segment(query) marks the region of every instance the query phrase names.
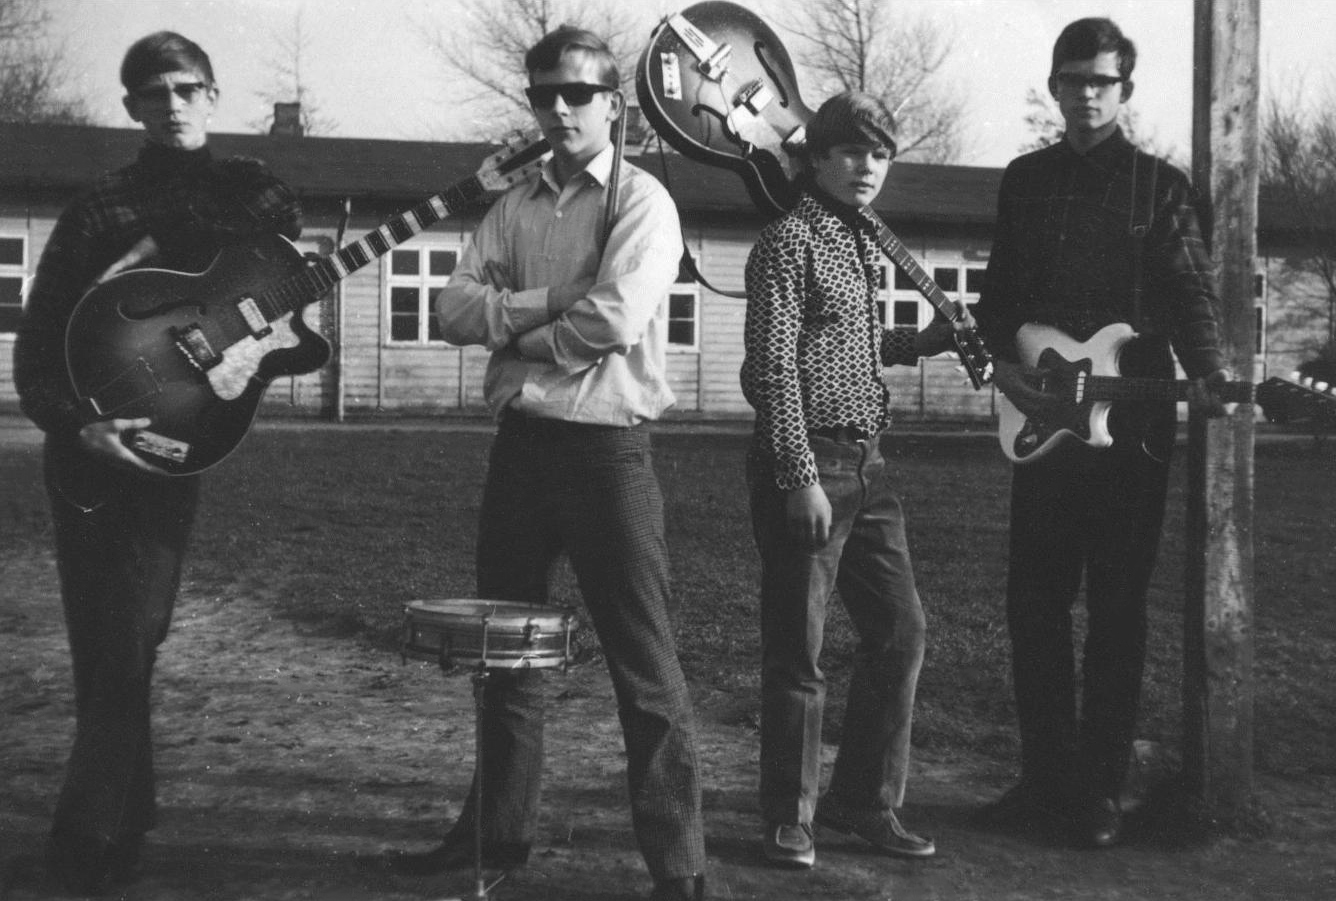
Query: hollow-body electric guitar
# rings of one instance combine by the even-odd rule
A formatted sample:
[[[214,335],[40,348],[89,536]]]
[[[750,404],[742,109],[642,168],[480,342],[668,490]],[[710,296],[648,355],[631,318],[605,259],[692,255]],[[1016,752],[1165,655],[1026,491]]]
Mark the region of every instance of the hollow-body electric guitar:
[[[126,433],[125,443],[135,454],[172,475],[195,474],[217,463],[235,449],[249,429],[266,388],[274,378],[313,371],[329,360],[330,345],[303,322],[300,310],[324,296],[335,283],[489,191],[505,189],[538,168],[549,147],[542,138],[519,137],[485,160],[477,174],[393,217],[352,244],[311,262],[282,236],[266,236],[221,251],[206,270],[197,274],[150,268],[125,271],[95,286],[79,301],[66,330],[68,370],[78,398],[93,420],[148,417],[151,426]]]
[[[800,192],[795,183],[805,142],[805,126],[813,114],[798,94],[793,63],[774,31],[752,12],[734,3],[710,0],[689,7],[662,20],[636,67],[636,88],[642,110],[659,135],[683,155],[703,163],[733,170],[743,178],[753,202],[765,213],[781,214],[793,206]],[[870,206],[863,211],[876,228],[882,251],[907,275],[937,312],[954,323],[963,317],[956,305],[951,302]],[[976,390],[992,380],[992,358],[976,331],[962,330],[955,333],[956,348],[965,371]]]
[[[1058,401],[1044,419],[1028,418],[999,391],[999,438],[1003,452],[1015,463],[1022,464],[1038,460],[1066,441],[1081,441],[1095,448],[1109,446],[1114,442],[1107,425],[1113,402],[1125,400],[1187,400],[1190,381],[1120,376],[1119,358],[1124,347],[1138,336],[1129,324],[1117,323],[1104,327],[1085,342],[1079,342],[1054,327],[1029,322],[1017,331],[1016,342],[1022,362],[1043,372],[1040,383],[1034,386]],[[1254,392],[1250,382],[1228,382],[1222,390],[1222,400],[1228,403],[1252,403]]]

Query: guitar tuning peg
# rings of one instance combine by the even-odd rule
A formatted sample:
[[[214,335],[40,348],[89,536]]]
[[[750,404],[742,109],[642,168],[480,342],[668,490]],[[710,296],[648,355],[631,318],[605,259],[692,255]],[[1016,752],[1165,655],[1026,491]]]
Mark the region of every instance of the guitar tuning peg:
[[[1322,381],[1316,381],[1311,385],[1315,391],[1322,392],[1326,392],[1329,387],[1329,383]]]

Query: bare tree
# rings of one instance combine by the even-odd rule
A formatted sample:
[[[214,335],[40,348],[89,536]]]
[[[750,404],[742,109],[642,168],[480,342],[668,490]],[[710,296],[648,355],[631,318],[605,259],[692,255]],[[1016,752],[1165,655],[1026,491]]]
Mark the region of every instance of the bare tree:
[[[466,106],[474,111],[474,120],[485,123],[479,136],[489,138],[531,124],[523,91],[527,83],[522,61],[527,50],[545,34],[564,23],[586,28],[605,39],[619,62],[624,86],[628,85],[641,47],[633,42],[639,19],[633,16],[630,4],[607,0],[461,0],[462,14],[447,25],[430,22],[415,23],[427,38],[428,47],[445,70],[470,85],[473,91],[458,95],[455,80],[451,80],[455,108]]]
[[[959,90],[944,82],[940,72],[952,53],[952,41],[932,18],[892,16],[889,0],[808,0],[800,6],[799,25],[787,29],[800,39],[795,56],[812,77],[816,91],[823,96],[846,90],[856,90],[879,96],[896,115],[900,158],[945,164],[959,160],[965,152],[964,121],[966,102]]]
[[[1336,85],[1317,95],[1309,94],[1298,81],[1283,91],[1269,90],[1262,117],[1260,180],[1263,193],[1285,213],[1298,244],[1298,254],[1290,260],[1290,269],[1301,275],[1316,276],[1325,294],[1310,305],[1300,304],[1290,315],[1293,322],[1277,323],[1301,334],[1306,330],[1314,335],[1311,351],[1336,361]]]
[[[288,102],[299,103],[299,119],[303,136],[331,135],[338,127],[338,122],[320,113],[320,103],[310,88],[304,70],[311,44],[310,35],[304,28],[304,7],[298,9],[293,18],[291,30],[287,34],[276,33],[272,36],[275,50],[267,65],[271,71],[273,88],[255,93],[266,104],[266,115],[247,124],[266,134],[274,121],[274,104]]]
[[[68,70],[63,51],[49,41],[48,34],[52,19],[50,9],[39,0],[0,0],[0,121],[31,123],[41,122],[71,124],[85,124],[92,120],[83,102],[65,95],[65,78]]]

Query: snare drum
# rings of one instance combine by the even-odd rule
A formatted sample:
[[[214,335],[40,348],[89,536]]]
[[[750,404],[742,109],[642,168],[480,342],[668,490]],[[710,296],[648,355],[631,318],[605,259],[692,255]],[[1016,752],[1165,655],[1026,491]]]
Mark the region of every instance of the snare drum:
[[[405,608],[401,652],[404,657],[437,661],[443,665],[476,666],[491,668],[548,667],[567,666],[570,660],[570,636],[577,623],[573,609],[500,600],[441,599],[410,601]]]

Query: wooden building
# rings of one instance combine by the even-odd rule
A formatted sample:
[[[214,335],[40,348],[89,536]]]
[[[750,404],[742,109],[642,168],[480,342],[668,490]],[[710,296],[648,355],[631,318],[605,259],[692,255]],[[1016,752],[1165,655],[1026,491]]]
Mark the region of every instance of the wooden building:
[[[335,344],[335,360],[318,372],[274,382],[266,398],[266,411],[350,419],[376,415],[483,414],[482,379],[487,353],[480,347],[455,347],[442,341],[431,311],[434,294],[445,282],[486,205],[479,203],[438,224],[343,279],[329,297],[305,310],[306,318]],[[300,249],[328,254],[342,236],[353,241],[388,217],[472,176],[495,147],[482,144],[218,134],[209,139],[215,155],[259,157],[300,193],[307,218]],[[0,124],[0,408],[12,409],[16,400],[11,379],[13,334],[30,278],[60,210],[100,174],[132,162],[143,140],[142,130]],[[897,163],[876,206],[883,217],[946,294],[968,302],[977,299],[986,266],[1000,169]],[[670,378],[678,401],[669,416],[692,418],[747,418],[751,412],[739,390],[744,302],[692,281],[684,272],[660,315],[668,319]],[[741,292],[745,258],[765,218],[753,207],[738,176],[675,156],[627,156],[667,184],[681,211],[685,240],[706,282],[721,292]],[[1325,334],[1325,322],[1310,311],[1323,299],[1318,286],[1289,267],[1283,221],[1283,211],[1264,206],[1258,266],[1259,376],[1288,373],[1314,354],[1312,336]],[[974,391],[949,354],[886,371],[898,420],[989,420],[995,412],[993,390]],[[903,274],[887,269],[881,306],[888,325],[923,325],[933,311]]]

